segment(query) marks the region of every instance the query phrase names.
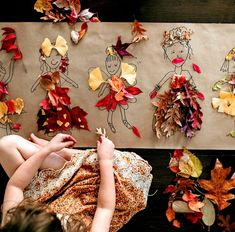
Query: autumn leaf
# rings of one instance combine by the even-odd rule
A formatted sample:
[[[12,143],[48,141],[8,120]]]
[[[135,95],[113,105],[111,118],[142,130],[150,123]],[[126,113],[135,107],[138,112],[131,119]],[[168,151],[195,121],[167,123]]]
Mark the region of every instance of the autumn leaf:
[[[72,30],[71,33],[71,37],[72,41],[76,44],[78,44],[79,41],[83,38],[86,33],[88,29],[88,26],[86,22],[84,22],[83,24],[82,22],[81,29],[78,31]]]
[[[119,35],[116,43],[116,45],[112,45],[113,49],[115,49],[118,54],[121,58],[122,60],[124,56],[129,56],[133,57],[133,55],[127,51],[125,50],[133,43],[122,43],[121,39],[121,35],[120,37]]]
[[[197,64],[193,64],[193,67],[194,71],[200,74],[201,73],[201,69],[200,68]]]
[[[133,43],[137,43],[143,40],[147,40],[148,38],[149,37],[145,34],[146,30],[147,29],[144,29],[142,24],[138,22],[140,21],[136,20],[135,20],[133,24],[133,28],[132,31],[133,37],[132,41]]]
[[[223,215],[218,215],[218,226],[222,227],[223,228],[224,228],[223,232],[231,232],[235,231],[235,222],[230,222],[231,217],[229,216],[231,215],[227,215],[226,217]]]
[[[34,9],[38,12],[43,13],[44,11],[48,12],[53,9],[51,2],[53,0],[37,0],[34,5]]]
[[[228,193],[228,191],[234,188],[235,188],[235,179],[230,179],[228,180],[226,179],[229,175],[231,171],[231,167],[225,168],[224,169],[221,163],[217,158],[213,171],[212,169],[211,172],[211,180],[200,179],[199,181],[200,187],[208,191],[205,195],[207,199],[209,199],[214,203],[218,205],[219,210],[222,210],[228,207],[231,203],[227,202],[230,200],[234,199],[235,195],[231,193]]]
[[[165,213],[167,218],[169,222],[173,221],[175,218],[175,214],[174,210],[170,207],[167,207],[169,208],[165,211],[167,212]]]

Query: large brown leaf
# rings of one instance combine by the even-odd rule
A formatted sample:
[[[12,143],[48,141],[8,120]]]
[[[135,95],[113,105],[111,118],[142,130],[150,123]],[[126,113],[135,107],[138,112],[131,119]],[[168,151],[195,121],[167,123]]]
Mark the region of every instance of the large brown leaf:
[[[200,179],[199,182],[200,186],[204,189],[209,191],[205,194],[206,198],[211,199],[211,201],[218,205],[218,210],[222,210],[229,206],[231,203],[227,202],[230,200],[234,199],[235,195],[231,193],[228,193],[228,191],[234,188],[235,188],[235,178],[227,180],[228,179],[226,179],[229,175],[231,171],[231,167],[225,168],[223,168],[223,166],[219,160],[217,159],[213,170],[211,170],[211,180]]]

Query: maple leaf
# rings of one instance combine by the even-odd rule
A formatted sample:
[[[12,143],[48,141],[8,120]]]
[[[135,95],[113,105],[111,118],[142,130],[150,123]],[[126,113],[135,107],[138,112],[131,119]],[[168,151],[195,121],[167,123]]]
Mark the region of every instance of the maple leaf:
[[[228,193],[228,191],[234,188],[235,188],[235,179],[231,179],[227,180],[226,178],[227,178],[231,171],[231,167],[225,168],[223,168],[223,166],[219,160],[217,159],[213,170],[211,170],[211,180],[200,179],[199,182],[200,186],[204,189],[208,191],[205,195],[207,199],[211,199],[211,201],[218,205],[219,210],[222,210],[228,207],[231,203],[228,202],[228,200],[231,200],[235,198],[235,195],[231,193]]]
[[[219,213],[218,218],[218,222],[219,220],[218,226],[222,227],[223,228],[224,228],[223,232],[230,232],[235,231],[235,222],[230,223],[230,215],[228,215],[225,217],[224,215],[220,215]]]
[[[122,60],[124,56],[129,56],[133,57],[133,55],[127,51],[125,50],[133,43],[122,43],[121,39],[121,35],[120,37],[119,35],[116,43],[116,45],[112,45],[113,49],[115,49],[117,53],[118,53],[121,58]]]

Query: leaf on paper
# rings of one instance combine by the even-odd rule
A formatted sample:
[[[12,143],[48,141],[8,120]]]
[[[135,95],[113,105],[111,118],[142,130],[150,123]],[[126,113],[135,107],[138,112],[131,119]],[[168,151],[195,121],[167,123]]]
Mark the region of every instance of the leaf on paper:
[[[230,131],[229,135],[235,138],[235,130],[231,131]]]
[[[145,34],[146,30],[147,29],[144,29],[142,24],[137,20],[134,20],[132,32],[133,36],[132,42],[135,43],[137,43],[143,40],[147,40],[148,38],[149,37]]]
[[[200,74],[201,73],[201,69],[200,68],[197,64],[193,64],[193,70],[198,73]]]
[[[122,60],[124,56],[129,56],[133,57],[133,55],[126,50],[132,43],[122,43],[121,39],[121,35],[120,37],[119,35],[116,43],[116,45],[112,45],[112,46],[116,51],[121,58]]]
[[[134,126],[132,126],[132,130],[135,135],[140,138],[141,136],[139,130]]]
[[[224,91],[220,91],[219,96],[219,98],[212,98],[212,104],[213,108],[218,109],[218,112],[222,112],[227,114],[230,115],[235,116],[235,95],[233,93]]]
[[[226,179],[229,175],[231,171],[231,167],[227,168],[223,168],[221,162],[217,159],[213,170],[211,170],[211,180],[200,179],[199,182],[200,186],[208,192],[205,194],[206,198],[210,199],[212,202],[218,205],[219,210],[222,210],[228,207],[231,203],[227,202],[230,200],[234,199],[235,195],[231,193],[227,192],[232,189],[235,188],[235,179],[230,179],[228,180]]]
[[[212,88],[213,91],[217,91],[220,90],[225,83],[229,83],[228,82],[227,78],[224,78],[220,80],[215,83]]]
[[[78,31],[72,30],[71,33],[71,38],[72,40],[75,44],[79,44],[77,43],[83,38],[86,33],[88,29],[88,26],[86,22],[82,23],[80,31]]]

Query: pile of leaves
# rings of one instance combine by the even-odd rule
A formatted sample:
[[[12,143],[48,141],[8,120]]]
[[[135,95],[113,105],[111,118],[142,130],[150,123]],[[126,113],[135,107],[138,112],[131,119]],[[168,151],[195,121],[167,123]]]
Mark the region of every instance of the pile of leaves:
[[[180,127],[181,132],[185,134],[186,137],[191,138],[195,135],[195,131],[200,130],[202,122],[202,118],[203,114],[200,106],[197,99],[204,100],[204,95],[200,92],[187,80],[185,76],[181,75],[174,75],[172,78],[170,89],[163,94],[156,94],[157,102],[153,102],[153,105],[156,106],[155,116],[156,118],[156,125],[155,123],[156,134],[159,139],[162,135],[168,137],[172,136]]]
[[[212,104],[213,108],[218,110],[218,112],[227,114],[228,115],[235,116],[235,76],[234,74],[230,74],[215,83],[212,88],[214,92],[215,91],[220,91],[219,93],[219,97],[217,98],[212,98]],[[233,130],[229,132],[229,135],[235,138],[235,130]]]
[[[17,130],[21,129],[21,124],[17,123],[16,123],[11,119],[11,115],[15,115],[16,114],[20,115],[23,111],[24,106],[24,102],[23,99],[19,98],[9,100],[8,98],[7,100],[8,91],[6,87],[6,84],[2,82],[0,82],[0,123],[4,125],[9,125],[11,130],[15,131],[19,131]]]
[[[65,20],[70,24],[74,24],[79,21],[82,22],[81,29],[78,31],[75,30],[71,31],[71,37],[72,41],[76,44],[81,40],[86,33],[88,28],[88,22],[99,22],[99,20],[95,13],[90,12],[89,9],[87,9],[81,10],[81,5],[80,0],[37,0],[34,5],[34,9],[38,12],[43,13],[46,15],[40,18],[46,20],[53,20],[53,22],[59,22]]]
[[[168,185],[164,192],[165,194],[169,194],[168,207],[166,211],[166,216],[168,220],[174,226],[178,228],[182,227],[182,222],[178,219],[178,215],[184,215],[187,221],[188,219],[192,224],[201,223],[208,227],[208,231],[211,226],[216,222],[216,215],[217,217],[217,225],[224,228],[223,232],[232,232],[235,228],[235,222],[231,222],[230,215],[224,216],[221,212],[231,204],[230,200],[234,199],[235,195],[229,191],[235,188],[235,175],[231,175],[231,167],[224,168],[220,161],[217,159],[213,170],[211,170],[211,179],[209,180],[199,178],[202,173],[203,168],[199,159],[185,148],[180,150],[175,150],[169,162],[169,167],[172,172],[176,173],[176,177],[173,181],[173,184]]]
[[[71,108],[70,109],[71,101],[70,97],[68,96],[69,88],[58,87],[58,85],[60,82],[60,75],[59,71],[40,76],[40,84],[43,89],[47,91],[47,97],[41,101],[40,106],[41,107],[37,115],[38,117],[37,123],[38,125],[38,130],[43,130],[47,133],[53,133],[59,131],[68,131],[74,127],[80,129],[89,130],[86,118],[87,113],[83,109],[78,106]]]

